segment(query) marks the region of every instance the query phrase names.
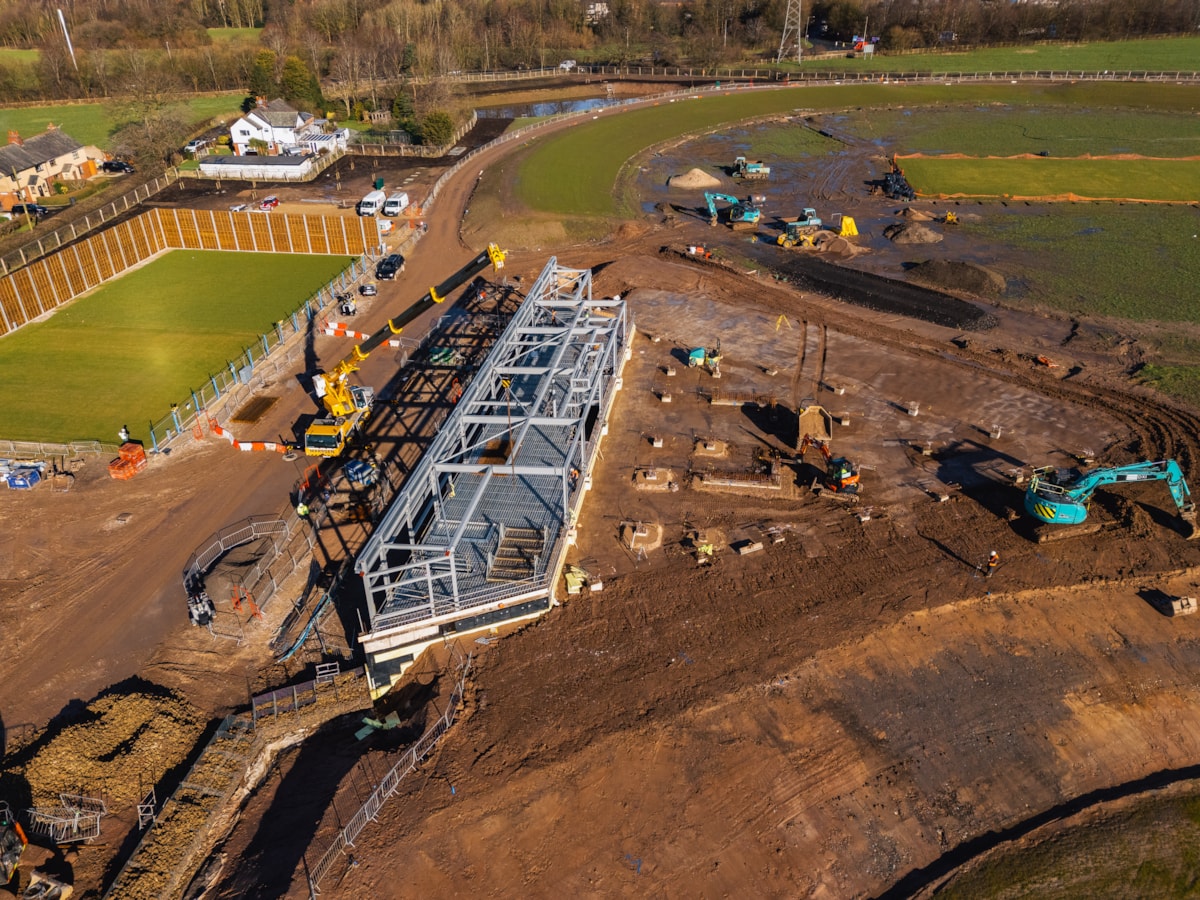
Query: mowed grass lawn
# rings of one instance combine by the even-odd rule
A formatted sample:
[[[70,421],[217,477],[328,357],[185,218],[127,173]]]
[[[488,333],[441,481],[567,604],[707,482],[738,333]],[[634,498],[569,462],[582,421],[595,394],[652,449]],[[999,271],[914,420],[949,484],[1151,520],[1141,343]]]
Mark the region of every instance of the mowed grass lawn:
[[[51,122],[82,144],[108,149],[111,135],[116,126],[114,105],[110,103],[80,103],[17,108],[0,108],[0,134],[15,129],[25,139],[44,132]],[[178,103],[180,108],[186,108],[187,118],[195,122],[202,122],[218,116],[226,116],[231,120],[240,114],[240,106],[245,94],[231,94],[197,97]]]
[[[925,158],[898,160],[907,178],[920,195],[936,197],[1041,197],[1062,198],[1069,194],[1088,199],[1127,199],[1161,201],[1200,201],[1200,160],[1023,159],[947,159]]]
[[[59,441],[93,439],[115,442],[117,431],[126,423],[137,438],[146,439],[149,423],[168,415],[171,403],[186,403],[191,392],[297,307],[350,263],[349,257],[175,250],[71,303],[42,322],[33,323],[0,340],[0,439]]]

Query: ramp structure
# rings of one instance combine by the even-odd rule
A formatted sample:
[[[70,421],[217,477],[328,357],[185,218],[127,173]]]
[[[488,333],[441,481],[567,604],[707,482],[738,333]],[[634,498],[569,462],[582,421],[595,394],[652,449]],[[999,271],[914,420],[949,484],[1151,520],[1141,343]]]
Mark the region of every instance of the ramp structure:
[[[622,299],[592,299],[590,270],[563,269],[552,257],[404,485],[356,561],[355,568],[364,581],[369,621],[363,640],[372,695],[383,694],[427,646],[442,639],[540,615],[550,607],[552,592],[586,489],[630,347],[633,331]]]

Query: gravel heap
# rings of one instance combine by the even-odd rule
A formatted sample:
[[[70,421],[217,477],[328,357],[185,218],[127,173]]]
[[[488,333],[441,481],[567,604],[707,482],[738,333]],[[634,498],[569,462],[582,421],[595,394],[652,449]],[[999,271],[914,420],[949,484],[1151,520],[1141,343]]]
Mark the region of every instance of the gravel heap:
[[[112,801],[134,803],[167,772],[184,761],[192,751],[205,723],[196,710],[179,695],[168,691],[157,693],[135,691],[103,696],[89,703],[83,719],[63,729],[34,755],[24,770],[36,805],[57,805],[57,794],[101,791]]]
[[[706,173],[701,168],[694,168],[685,174],[673,176],[668,179],[668,185],[673,188],[679,188],[691,190],[721,187],[722,183],[719,179]]]

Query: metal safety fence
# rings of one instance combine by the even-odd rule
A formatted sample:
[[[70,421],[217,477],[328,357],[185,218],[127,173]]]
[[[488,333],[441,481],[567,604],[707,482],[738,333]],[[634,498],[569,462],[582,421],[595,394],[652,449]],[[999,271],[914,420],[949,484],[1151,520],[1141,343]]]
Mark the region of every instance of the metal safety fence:
[[[314,863],[309,864],[307,851],[303,857],[311,899],[319,895],[321,882],[354,845],[354,841],[368,824],[376,819],[386,800],[394,794],[405,777],[414,771],[431,752],[456,719],[465,689],[466,680],[472,660],[469,655],[462,663],[458,676],[458,681],[449,699],[446,711],[422,736],[419,740],[403,753],[356,812],[338,831],[331,844]]]
[[[350,290],[354,282],[370,272],[374,260],[364,257],[354,260],[333,280],[307,298],[287,317],[277,322],[272,330],[262,334],[220,370],[209,375],[204,383],[192,389],[189,396],[174,403],[167,415],[149,424],[149,445],[154,452],[160,452],[177,437],[184,434],[202,435],[206,415],[214,415],[218,409],[235,408],[265,378],[275,377],[293,368],[294,355],[303,352],[303,338],[316,328],[321,315],[337,301],[338,296]]]

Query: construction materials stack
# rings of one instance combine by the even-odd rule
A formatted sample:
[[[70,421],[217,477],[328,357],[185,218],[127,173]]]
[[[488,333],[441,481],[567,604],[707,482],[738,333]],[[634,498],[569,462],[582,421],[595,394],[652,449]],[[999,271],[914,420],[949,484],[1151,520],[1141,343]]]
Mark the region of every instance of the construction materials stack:
[[[108,467],[110,477],[120,480],[129,480],[147,467],[148,461],[143,444],[132,442],[127,442],[121,445],[118,458],[111,461]]]

